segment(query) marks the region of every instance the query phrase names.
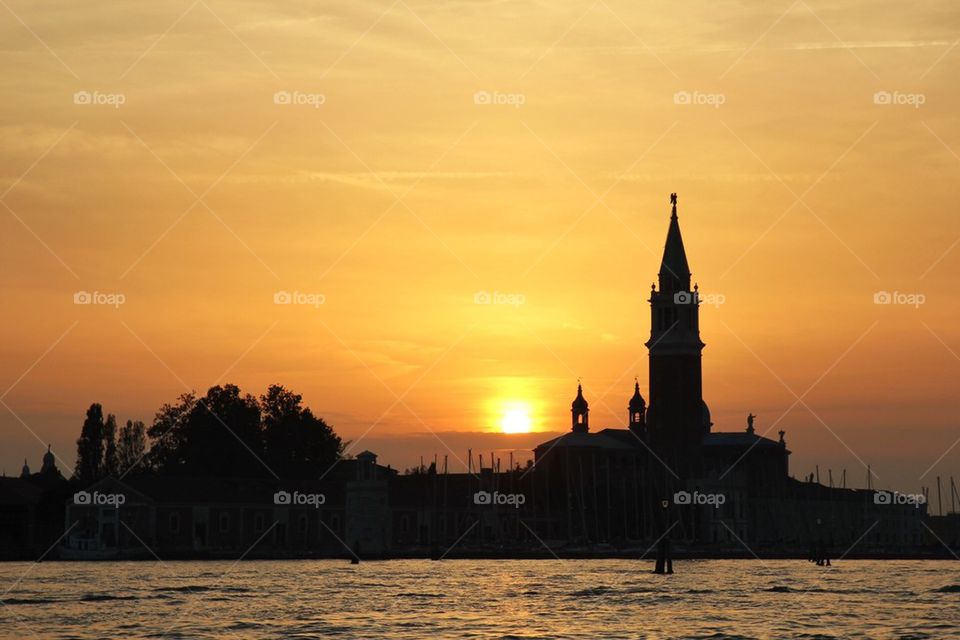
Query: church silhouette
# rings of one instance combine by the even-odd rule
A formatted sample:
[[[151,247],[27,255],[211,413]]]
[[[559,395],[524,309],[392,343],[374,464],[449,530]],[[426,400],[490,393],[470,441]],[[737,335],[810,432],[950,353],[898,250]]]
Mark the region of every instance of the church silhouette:
[[[655,538],[670,530],[670,535],[694,545],[740,545],[742,550],[767,547],[780,550],[819,547],[838,548],[863,538],[863,547],[911,547],[923,544],[925,505],[892,504],[873,491],[822,486],[811,477],[801,481],[789,476],[789,452],[782,429],[777,441],[757,433],[752,412],[743,431],[713,432],[710,410],[703,396],[702,353],[705,345],[700,336],[701,295],[696,284],[691,287],[691,273],[681,232],[675,193],[670,196],[671,212],[657,281],[650,290],[649,385],[649,404],[642,396],[638,381],[627,403],[627,429],[590,430],[589,403],[580,384],[571,406],[572,425],[570,432],[535,447],[534,495],[539,495],[538,533],[546,538],[591,543]]]
[[[320,478],[291,479],[167,476],[147,473],[103,478],[86,487],[71,485],[56,472],[52,454],[44,458],[44,472],[0,479],[0,513],[13,525],[4,532],[6,555],[26,558],[49,547],[70,527],[52,554],[64,558],[136,558],[155,553],[164,558],[233,558],[248,549],[247,557],[549,557],[638,556],[659,545],[662,554],[669,543],[677,555],[727,557],[780,556],[813,557],[921,555],[940,545],[928,535],[926,505],[901,501],[895,493],[821,485],[812,475],[799,480],[791,476],[784,431],[776,441],[758,432],[751,412],[742,431],[715,431],[703,392],[700,288],[693,284],[677,211],[677,194],[671,194],[669,223],[658,276],[649,293],[650,322],[648,402],[637,381],[625,394],[626,428],[591,429],[589,400],[579,383],[572,403],[570,431],[536,446],[531,464],[503,469],[493,455],[476,463],[470,451],[467,472],[449,472],[445,459],[404,474],[378,463],[374,451],[339,461]],[[123,496],[119,506],[98,504],[97,496]]]

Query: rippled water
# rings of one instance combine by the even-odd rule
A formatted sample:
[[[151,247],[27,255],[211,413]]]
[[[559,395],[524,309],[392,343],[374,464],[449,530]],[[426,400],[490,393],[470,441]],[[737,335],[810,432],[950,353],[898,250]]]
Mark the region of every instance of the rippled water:
[[[293,561],[122,563],[0,563],[0,590],[4,591],[0,633],[3,637],[294,638],[454,637],[459,638],[848,638],[960,638],[960,563],[928,561],[843,561],[828,569],[802,561],[678,561],[675,576],[654,576],[650,562],[615,560],[454,560],[438,562],[411,560],[363,563],[354,567],[342,561]]]

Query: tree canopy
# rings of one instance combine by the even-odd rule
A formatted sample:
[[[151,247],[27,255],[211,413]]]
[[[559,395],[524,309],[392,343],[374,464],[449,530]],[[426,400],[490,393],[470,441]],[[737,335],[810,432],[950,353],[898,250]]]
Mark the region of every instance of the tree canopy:
[[[302,404],[302,396],[279,385],[271,385],[260,398],[242,392],[235,384],[212,386],[201,398],[194,392],[182,394],[174,402],[162,405],[148,428],[141,422],[128,421],[118,432],[115,415],[109,414],[105,420],[101,404],[90,405],[78,441],[76,479],[83,483],[91,483],[104,476],[118,476],[147,471],[159,473],[208,477],[271,477],[307,479],[319,478],[342,456],[344,444],[333,428]]]
[[[341,456],[343,444],[332,428],[302,405],[302,397],[279,385],[273,385],[259,398],[244,393],[235,385],[228,384],[211,387],[202,398],[192,393],[181,395],[175,403],[162,406],[147,432],[152,443],[148,458],[150,467],[159,472],[204,476],[269,476],[273,474],[286,478],[317,478]]]
[[[75,473],[75,477],[82,482],[87,483],[93,482],[102,476],[103,468],[104,436],[104,419],[101,405],[94,403],[89,408],[86,414],[86,418],[82,426],[80,436],[77,442],[77,459]]]

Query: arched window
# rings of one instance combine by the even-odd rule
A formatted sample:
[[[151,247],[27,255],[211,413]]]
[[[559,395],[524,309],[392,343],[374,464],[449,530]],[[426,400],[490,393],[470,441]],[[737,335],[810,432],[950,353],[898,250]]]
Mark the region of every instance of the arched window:
[[[308,520],[306,515],[300,515],[298,523],[298,529],[301,534],[306,534],[308,530]]]
[[[257,513],[254,518],[254,531],[257,533],[262,533],[264,526],[264,518],[263,514]]]
[[[180,515],[177,513],[171,513],[169,517],[168,524],[168,528],[170,532],[175,534],[180,532]]]
[[[228,532],[230,527],[230,518],[229,514],[225,513],[221,513],[219,517],[219,529],[221,533]]]

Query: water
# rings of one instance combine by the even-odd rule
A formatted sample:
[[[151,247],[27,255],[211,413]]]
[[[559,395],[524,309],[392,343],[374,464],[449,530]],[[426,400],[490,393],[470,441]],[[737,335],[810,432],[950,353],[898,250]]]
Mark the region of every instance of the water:
[[[678,561],[675,576],[654,576],[650,562],[615,560],[408,561],[366,562],[354,567],[343,561],[295,561],[120,563],[0,563],[0,592],[7,590],[0,612],[0,637],[121,638],[570,638],[960,638],[960,563],[929,561],[842,561],[826,569],[804,561]]]

